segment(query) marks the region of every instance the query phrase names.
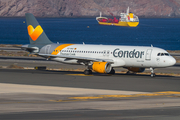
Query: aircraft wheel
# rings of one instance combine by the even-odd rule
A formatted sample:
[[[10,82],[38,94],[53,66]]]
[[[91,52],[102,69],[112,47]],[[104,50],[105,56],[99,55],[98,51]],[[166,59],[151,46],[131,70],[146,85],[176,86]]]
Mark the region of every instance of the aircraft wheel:
[[[111,69],[110,73],[107,74],[115,74],[115,70],[113,69]]]
[[[150,68],[151,72],[151,77],[155,77],[154,68]]]
[[[130,74],[130,73],[129,69],[126,73],[126,74]]]
[[[84,73],[85,75],[89,75],[93,73],[92,72],[91,70],[85,70]]]
[[[153,73],[152,72],[151,77],[155,77],[155,73]]]

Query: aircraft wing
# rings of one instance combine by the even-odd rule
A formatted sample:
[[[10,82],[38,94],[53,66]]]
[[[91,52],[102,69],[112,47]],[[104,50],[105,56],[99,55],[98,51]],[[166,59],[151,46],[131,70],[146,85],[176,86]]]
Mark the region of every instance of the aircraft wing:
[[[115,63],[114,62],[112,59],[101,59],[95,58],[85,57],[75,56],[61,55],[57,55],[43,54],[37,54],[40,56],[50,58],[67,58],[80,60],[89,61],[103,62]]]

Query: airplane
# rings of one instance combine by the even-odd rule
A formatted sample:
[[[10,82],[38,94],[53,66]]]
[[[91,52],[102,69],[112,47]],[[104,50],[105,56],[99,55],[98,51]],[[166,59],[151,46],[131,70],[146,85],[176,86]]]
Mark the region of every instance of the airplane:
[[[111,74],[115,74],[115,72],[114,68],[121,67],[125,68],[135,73],[140,72],[144,72],[146,68],[150,68],[151,73],[151,77],[155,77],[154,69],[157,68],[162,68],[172,66],[176,63],[176,61],[166,50],[159,48],[151,46],[152,47],[134,46],[111,45],[105,45],[81,44],[74,44],[66,43],[68,44],[54,43],[48,39],[44,31],[32,13],[26,13],[25,16],[26,16],[27,30],[28,31],[30,44],[22,45],[21,47],[22,49],[27,51],[31,54],[35,54],[42,57],[46,58],[46,59],[68,64],[74,64],[85,65],[87,69],[85,69],[83,74],[88,75],[92,74],[92,70],[99,73]]]

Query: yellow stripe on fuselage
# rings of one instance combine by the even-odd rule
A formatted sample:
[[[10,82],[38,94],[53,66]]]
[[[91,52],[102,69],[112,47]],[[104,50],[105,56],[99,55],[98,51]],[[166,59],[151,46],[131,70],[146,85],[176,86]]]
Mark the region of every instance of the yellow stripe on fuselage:
[[[52,55],[56,55],[63,49],[71,45],[75,45],[73,44],[63,44],[59,46],[50,54]]]

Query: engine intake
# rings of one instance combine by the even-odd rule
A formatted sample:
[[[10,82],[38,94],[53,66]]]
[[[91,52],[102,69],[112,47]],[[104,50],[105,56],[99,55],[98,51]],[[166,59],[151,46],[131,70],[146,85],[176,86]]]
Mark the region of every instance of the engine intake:
[[[112,68],[110,63],[106,62],[94,62],[92,65],[88,66],[88,68],[93,70],[99,73],[110,73]]]

